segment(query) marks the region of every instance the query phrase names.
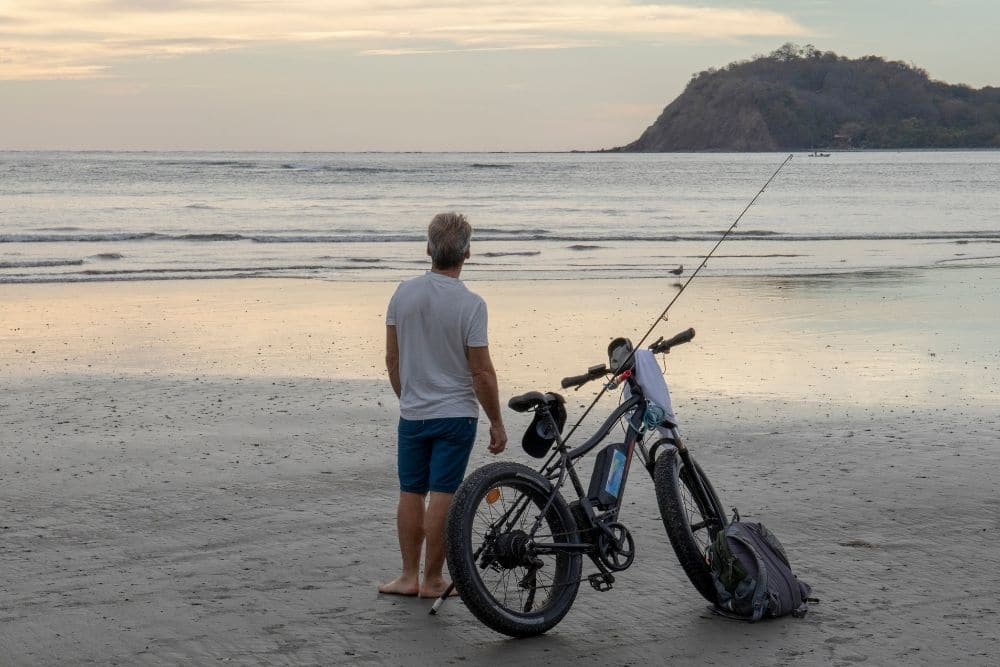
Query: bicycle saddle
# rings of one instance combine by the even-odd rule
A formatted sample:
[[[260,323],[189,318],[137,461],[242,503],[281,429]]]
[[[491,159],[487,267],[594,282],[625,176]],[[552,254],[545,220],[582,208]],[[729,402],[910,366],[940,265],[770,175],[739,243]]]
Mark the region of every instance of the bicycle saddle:
[[[534,418],[524,433],[522,440],[522,446],[526,453],[535,458],[543,458],[565,425],[567,415],[564,405],[564,398],[556,393],[543,393],[534,391],[518,396],[512,397],[508,403],[510,408],[519,412],[523,412],[546,405],[549,413],[555,420],[558,432],[548,417],[543,417],[544,411],[536,410]]]
[[[537,391],[532,391],[521,395],[512,397],[508,402],[508,407],[517,412],[525,412],[541,405],[545,403],[545,395]]]

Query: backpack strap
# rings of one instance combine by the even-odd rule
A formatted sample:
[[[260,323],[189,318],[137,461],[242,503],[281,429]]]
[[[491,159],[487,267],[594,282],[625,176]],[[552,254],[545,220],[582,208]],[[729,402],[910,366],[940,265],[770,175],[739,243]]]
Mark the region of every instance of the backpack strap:
[[[767,595],[768,575],[765,563],[757,551],[754,545],[748,540],[737,534],[730,534],[729,537],[736,540],[747,548],[755,559],[758,571],[756,580],[756,584],[751,601],[752,609],[752,615],[749,622],[757,622],[763,617],[767,609]]]
[[[747,623],[752,622],[750,618],[738,614],[716,604],[706,607],[713,614],[731,620]]]
[[[808,605],[811,603],[815,604],[819,603],[819,599],[811,596],[811,588],[803,582],[799,581],[800,590],[802,601],[800,606],[792,612],[793,617],[801,618],[805,616],[808,611]]]

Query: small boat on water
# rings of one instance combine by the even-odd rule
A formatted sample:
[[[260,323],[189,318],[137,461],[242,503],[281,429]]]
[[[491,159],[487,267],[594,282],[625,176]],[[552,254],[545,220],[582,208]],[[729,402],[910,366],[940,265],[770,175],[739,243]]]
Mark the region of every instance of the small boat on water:
[[[828,153],[823,153],[815,151],[807,155],[810,157],[828,157],[832,154]]]

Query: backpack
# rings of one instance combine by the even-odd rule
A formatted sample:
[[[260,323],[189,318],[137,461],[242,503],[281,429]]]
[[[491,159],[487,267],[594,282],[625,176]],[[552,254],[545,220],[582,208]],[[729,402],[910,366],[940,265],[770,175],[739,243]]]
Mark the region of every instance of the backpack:
[[[712,576],[717,592],[717,601],[713,611],[722,615],[754,622],[766,617],[778,617],[790,614],[801,618],[807,611],[807,603],[818,601],[810,597],[811,589],[809,585],[797,579],[791,569],[784,549],[779,540],[760,523],[742,522],[737,514],[732,523],[718,534],[707,550]]]

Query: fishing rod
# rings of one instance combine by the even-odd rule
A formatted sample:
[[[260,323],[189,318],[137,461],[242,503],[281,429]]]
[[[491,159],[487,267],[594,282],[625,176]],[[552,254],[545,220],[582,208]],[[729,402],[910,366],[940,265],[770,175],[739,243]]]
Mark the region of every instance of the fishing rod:
[[[635,353],[644,343],[659,323],[667,320],[667,315],[670,309],[692,281],[705,266],[708,261],[720,246],[734,230],[743,217],[759,198],[788,162],[792,160],[794,154],[789,154],[777,168],[737,217],[712,248],[704,257],[699,265],[690,275],[664,309],[662,313],[656,318],[643,336],[630,352],[619,368],[627,367],[634,357]],[[603,385],[597,395],[568,433],[563,439],[564,443],[570,438],[604,394],[614,386],[611,382]],[[618,369],[610,369],[614,371]]]

